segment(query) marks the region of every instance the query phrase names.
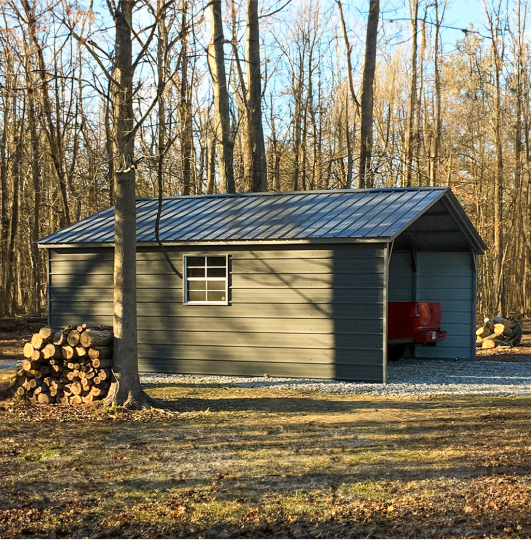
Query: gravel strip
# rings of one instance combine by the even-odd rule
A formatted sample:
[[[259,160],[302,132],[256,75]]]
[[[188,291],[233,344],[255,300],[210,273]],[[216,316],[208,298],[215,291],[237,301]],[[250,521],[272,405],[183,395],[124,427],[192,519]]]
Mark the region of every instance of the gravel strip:
[[[17,369],[20,363],[20,361],[16,360],[1,360],[0,363],[0,369]]]
[[[504,396],[531,395],[531,362],[460,361],[452,360],[402,360],[388,365],[388,385],[376,384],[317,380],[311,379],[291,379],[281,378],[178,375],[170,374],[141,374],[141,382],[146,385],[166,384],[211,385],[242,387],[272,387],[280,389],[297,389],[344,394],[365,394],[395,396],[406,395],[439,395],[443,394],[466,395],[483,395]]]

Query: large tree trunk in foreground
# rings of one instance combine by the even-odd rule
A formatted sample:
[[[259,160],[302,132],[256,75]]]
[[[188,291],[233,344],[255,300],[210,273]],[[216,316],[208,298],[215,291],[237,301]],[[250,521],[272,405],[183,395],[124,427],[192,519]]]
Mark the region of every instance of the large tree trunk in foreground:
[[[139,380],[137,346],[136,277],[136,218],[135,189],[133,103],[133,85],[132,40],[131,23],[134,0],[120,0],[115,15],[116,35],[115,52],[116,50],[114,77],[119,86],[114,85],[113,90],[116,124],[116,143],[115,168],[116,169],[114,283],[114,356],[113,369],[116,379],[110,388],[107,400],[115,404],[135,408],[148,404],[148,397],[143,393]]]

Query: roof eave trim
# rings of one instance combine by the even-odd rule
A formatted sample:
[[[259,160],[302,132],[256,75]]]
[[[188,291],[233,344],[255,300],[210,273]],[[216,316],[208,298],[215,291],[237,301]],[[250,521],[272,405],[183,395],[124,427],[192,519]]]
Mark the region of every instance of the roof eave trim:
[[[311,245],[320,244],[360,244],[389,243],[393,239],[389,237],[378,237],[374,238],[327,238],[305,239],[249,240],[219,241],[214,241],[202,240],[181,242],[177,241],[162,241],[163,246],[179,246],[210,245],[214,246],[249,245],[254,244],[271,245],[280,244],[284,245],[291,244]],[[77,243],[49,244],[38,244],[39,248],[49,249],[80,248],[99,248],[103,247],[114,248],[114,242],[91,242],[79,242]],[[137,241],[137,247],[145,247],[158,246],[157,242],[153,241]]]
[[[444,200],[445,205],[454,219],[457,221],[474,250],[479,254],[484,254],[488,248],[488,247],[479,234],[468,216],[453,193],[449,191],[447,196]]]

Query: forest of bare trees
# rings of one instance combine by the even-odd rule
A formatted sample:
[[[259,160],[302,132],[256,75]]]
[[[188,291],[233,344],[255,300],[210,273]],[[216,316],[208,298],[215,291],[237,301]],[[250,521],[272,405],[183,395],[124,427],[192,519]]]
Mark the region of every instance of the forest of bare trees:
[[[531,13],[526,0],[483,0],[481,26],[458,28],[449,16],[450,0],[410,0],[406,10],[397,14],[388,3],[373,0],[356,3],[337,0],[217,0],[206,2],[152,0],[121,2],[132,9],[124,29],[132,34],[135,62],[129,75],[116,69],[121,50],[115,47],[116,12],[113,0],[101,5],[80,2],[37,0],[0,0],[0,179],[1,183],[0,316],[42,313],[46,308],[46,262],[34,242],[41,237],[115,203],[118,175],[133,170],[137,196],[178,195],[252,191],[278,191],[436,185],[450,185],[490,249],[478,262],[478,309],[482,314],[529,315],[531,311],[531,140],[531,66],[526,32]],[[128,84],[132,93],[132,111],[115,107]],[[137,160],[129,164],[119,146],[134,143]],[[117,128],[120,114],[131,122],[125,141]]]

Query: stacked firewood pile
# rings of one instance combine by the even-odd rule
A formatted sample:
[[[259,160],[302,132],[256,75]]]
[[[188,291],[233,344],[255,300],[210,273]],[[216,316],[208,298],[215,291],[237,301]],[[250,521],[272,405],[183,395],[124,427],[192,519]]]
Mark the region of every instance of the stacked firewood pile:
[[[521,321],[510,320],[497,316],[492,319],[484,318],[484,325],[476,329],[476,348],[492,349],[501,346],[510,347],[519,345],[522,338],[523,329]]]
[[[110,327],[98,327],[98,329],[90,329],[85,324],[75,327],[69,326],[56,332],[47,327],[41,328],[23,348],[24,359],[21,368],[17,374],[17,385],[16,396],[20,399],[26,399],[33,403],[48,404],[52,403],[67,404],[91,403],[106,396],[112,379],[112,353],[113,333]]]

